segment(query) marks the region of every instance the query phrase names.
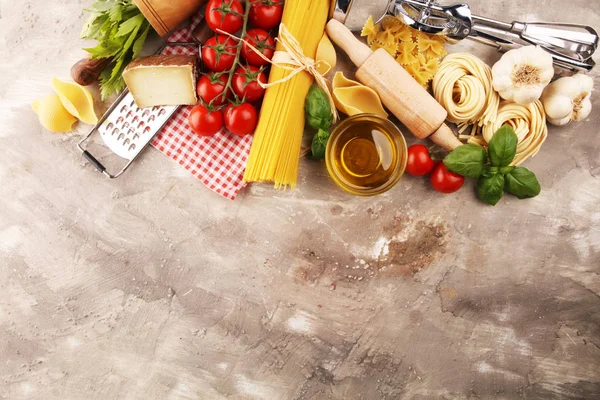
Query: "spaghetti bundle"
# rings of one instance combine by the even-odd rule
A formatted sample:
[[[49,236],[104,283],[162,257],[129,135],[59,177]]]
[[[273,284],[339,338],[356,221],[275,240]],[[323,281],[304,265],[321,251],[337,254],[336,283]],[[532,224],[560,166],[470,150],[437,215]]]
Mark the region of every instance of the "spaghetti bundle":
[[[446,56],[440,65],[438,71],[433,80],[433,90],[435,99],[448,111],[448,120],[462,126],[477,124],[479,127],[483,127],[495,121],[499,104],[499,96],[492,86],[492,79],[491,68],[475,56],[465,53],[457,53]]]
[[[303,130],[305,121],[304,110],[304,100],[313,81],[312,75],[305,71],[298,73],[289,80],[283,82],[293,71],[273,65],[269,78],[269,83],[283,81],[279,84],[269,87],[266,91],[247,166],[244,176],[245,182],[274,182],[275,188],[295,187],[297,179]],[[314,59],[320,41],[323,35],[329,9],[329,0],[286,0],[282,22],[296,39],[302,48],[305,56]],[[276,51],[285,51],[279,42]]]

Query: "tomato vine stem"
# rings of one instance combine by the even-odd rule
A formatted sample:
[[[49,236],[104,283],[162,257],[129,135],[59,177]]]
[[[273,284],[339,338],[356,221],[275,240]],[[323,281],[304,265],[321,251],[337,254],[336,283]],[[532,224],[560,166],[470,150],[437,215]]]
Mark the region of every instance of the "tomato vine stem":
[[[246,0],[245,3],[246,7],[244,11],[242,31],[240,37],[243,40],[239,40],[236,45],[236,55],[232,66],[228,73],[229,74],[226,86],[221,97],[223,102],[226,102],[227,95],[230,91],[234,96],[236,101],[240,101],[237,95],[232,89],[232,84],[235,71],[238,67],[243,65],[240,62],[240,57],[242,50],[243,41],[246,36],[250,9],[252,5],[250,0]]]

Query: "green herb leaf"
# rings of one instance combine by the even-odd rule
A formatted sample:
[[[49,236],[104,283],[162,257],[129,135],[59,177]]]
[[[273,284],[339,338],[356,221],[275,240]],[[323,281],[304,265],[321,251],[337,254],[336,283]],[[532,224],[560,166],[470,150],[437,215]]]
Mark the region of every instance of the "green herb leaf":
[[[133,56],[132,54],[133,59],[137,58],[143,48],[144,42],[145,44],[146,39],[151,27],[149,23],[146,21],[143,23],[146,25],[142,33],[135,41],[133,45]]]
[[[510,193],[521,199],[531,198],[536,196],[541,192],[541,187],[534,173],[523,167],[515,167],[512,171],[505,176],[505,189]]]
[[[140,28],[142,24],[145,20],[143,14],[139,14],[131,18],[130,18],[121,24],[120,25],[116,34],[115,37],[118,37],[126,35],[132,32],[136,32]]]
[[[471,144],[466,144],[456,148],[444,159],[444,163],[449,170],[465,177],[477,178],[481,175],[487,159],[487,154],[485,148]]]
[[[488,204],[495,206],[503,196],[504,190],[505,178],[503,174],[491,174],[491,172],[484,172],[479,178],[477,182],[477,194],[480,199]]]
[[[305,110],[307,122],[312,128],[317,129],[328,130],[331,125],[333,120],[333,116],[329,100],[324,91],[317,86],[313,85],[308,92],[305,103]]]
[[[509,166],[515,157],[518,140],[518,138],[513,129],[507,125],[503,125],[494,135],[490,141],[488,149],[491,166],[504,167]]]
[[[319,129],[316,135],[314,135],[311,148],[312,154],[312,158],[317,159],[321,159],[325,158],[327,144],[330,134],[329,132],[325,130]]]

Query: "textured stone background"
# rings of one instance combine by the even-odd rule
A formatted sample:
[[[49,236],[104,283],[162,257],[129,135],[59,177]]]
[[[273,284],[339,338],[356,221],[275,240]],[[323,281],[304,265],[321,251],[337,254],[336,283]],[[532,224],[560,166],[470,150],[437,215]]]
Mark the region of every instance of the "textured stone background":
[[[544,190],[538,198],[523,202],[507,195],[495,209],[477,202],[470,183],[457,195],[443,196],[432,191],[425,180],[406,178],[388,194],[368,199],[352,197],[335,188],[321,164],[303,160],[297,191],[275,192],[269,186],[252,185],[234,202],[221,199],[156,150],[148,150],[139,162],[118,181],[107,181],[84,162],[74,146],[85,126],[72,135],[49,134],[40,127],[28,103],[51,92],[51,76],[68,77],[69,66],[83,55],[78,35],[88,1],[0,1],[0,390],[1,399],[382,399],[492,399],[600,399],[600,95],[594,95],[594,112],[587,122],[561,129],[553,129],[540,155],[526,164],[537,173]],[[503,20],[520,19],[561,20],[600,26],[597,2],[548,0],[531,2],[472,1],[474,12]],[[490,49],[472,44],[468,46],[491,62],[499,57]]]

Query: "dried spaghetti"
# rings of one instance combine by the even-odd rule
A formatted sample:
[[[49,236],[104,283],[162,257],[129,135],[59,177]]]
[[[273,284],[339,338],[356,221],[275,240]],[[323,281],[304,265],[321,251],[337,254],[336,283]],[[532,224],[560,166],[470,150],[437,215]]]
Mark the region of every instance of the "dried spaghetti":
[[[305,122],[304,109],[304,100],[313,81],[312,75],[304,70],[300,71],[273,65],[269,79],[269,83],[280,82],[266,90],[259,121],[255,134],[244,178],[245,182],[274,182],[276,188],[295,187],[297,179],[302,137]],[[289,29],[290,35],[296,39],[306,57],[314,60],[318,45],[323,35],[329,8],[329,0],[286,0],[284,8],[282,23]],[[279,53],[286,50],[280,41],[276,49]],[[291,79],[285,80],[293,74]]]

